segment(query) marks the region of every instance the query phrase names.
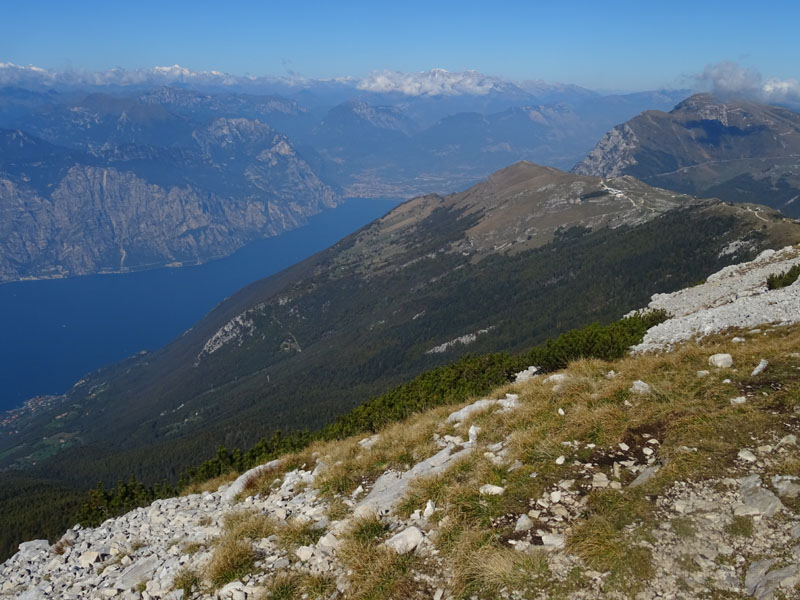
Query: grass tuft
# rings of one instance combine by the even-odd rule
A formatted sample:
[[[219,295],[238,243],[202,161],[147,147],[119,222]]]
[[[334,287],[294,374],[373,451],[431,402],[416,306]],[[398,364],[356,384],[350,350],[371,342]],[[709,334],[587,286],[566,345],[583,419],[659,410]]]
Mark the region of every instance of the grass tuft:
[[[270,580],[262,593],[258,596],[258,600],[277,600],[322,599],[330,597],[336,589],[335,580],[329,575],[312,575],[307,573],[291,572],[283,572],[278,574]]]
[[[196,482],[189,485],[181,491],[181,495],[184,496],[192,494],[200,494],[207,491],[210,492],[215,492],[224,484],[234,481],[238,476],[238,472],[229,472],[212,478],[202,482]]]
[[[252,572],[257,555],[250,541],[228,535],[219,539],[215,546],[207,571],[209,579],[214,587],[220,587],[232,581],[239,579]]]
[[[173,590],[182,590],[185,598],[190,598],[193,590],[199,589],[201,582],[199,574],[193,570],[185,567],[178,572],[175,577],[173,583]]]
[[[730,523],[725,528],[726,533],[732,536],[738,537],[751,538],[753,535],[753,521],[752,517],[738,515],[733,517]]]
[[[280,527],[276,532],[279,545],[287,551],[291,551],[301,546],[313,545],[317,542],[324,532],[314,526],[313,522],[306,522],[295,519]]]
[[[420,585],[413,577],[414,572],[419,565],[420,560],[415,553],[399,555],[382,544],[356,542],[351,540],[342,545],[338,553],[342,561],[350,570],[350,591],[347,597],[356,600],[404,600],[420,596]]]
[[[347,537],[361,544],[369,544],[383,537],[387,530],[387,526],[374,516],[372,517],[359,520],[348,533]]]
[[[250,539],[262,539],[274,534],[278,528],[276,522],[265,514],[252,510],[244,510],[227,514],[224,518],[223,523],[223,529],[227,535],[239,539],[247,538]]]

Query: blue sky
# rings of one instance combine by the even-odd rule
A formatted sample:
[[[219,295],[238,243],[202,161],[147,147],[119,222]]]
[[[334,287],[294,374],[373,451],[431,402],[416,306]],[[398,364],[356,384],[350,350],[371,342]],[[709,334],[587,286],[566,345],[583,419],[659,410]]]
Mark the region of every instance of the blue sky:
[[[682,86],[708,64],[732,60],[770,77],[800,79],[800,2],[639,1],[549,2],[540,1],[448,2],[427,1],[277,2],[272,1],[208,2],[201,0],[127,1],[111,0],[39,1],[4,0],[0,9],[0,61],[56,69],[102,70],[113,67],[131,68],[178,64],[194,70],[218,70],[239,75],[283,74],[289,69],[309,77],[361,76],[372,70],[423,71],[437,66],[452,71],[472,69],[517,80],[536,79],[574,83],[597,89],[638,89]]]

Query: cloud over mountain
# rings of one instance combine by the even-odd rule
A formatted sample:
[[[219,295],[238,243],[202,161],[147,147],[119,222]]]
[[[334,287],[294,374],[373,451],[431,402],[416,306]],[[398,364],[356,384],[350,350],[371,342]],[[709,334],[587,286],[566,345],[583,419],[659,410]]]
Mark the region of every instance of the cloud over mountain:
[[[699,86],[709,89],[714,95],[722,98],[737,97],[743,97],[765,102],[783,102],[793,104],[800,104],[800,82],[795,79],[788,79],[772,78],[765,80],[760,72],[754,69],[745,67],[735,62],[724,61],[718,63],[707,65],[702,73],[696,77]]]
[[[0,85],[32,85],[46,87],[73,86],[122,86],[179,85],[254,88],[272,85],[287,87],[304,87],[316,83],[351,86],[361,91],[379,93],[397,93],[409,96],[429,96],[486,95],[493,91],[505,91],[518,88],[513,83],[498,77],[488,76],[476,71],[451,72],[441,69],[412,73],[393,71],[375,71],[363,78],[344,77],[321,80],[312,80],[295,73],[285,76],[238,76],[216,71],[193,71],[179,65],[159,66],[131,70],[116,68],[95,72],[80,70],[55,71],[43,69],[32,65],[23,66],[8,62],[0,62]]]

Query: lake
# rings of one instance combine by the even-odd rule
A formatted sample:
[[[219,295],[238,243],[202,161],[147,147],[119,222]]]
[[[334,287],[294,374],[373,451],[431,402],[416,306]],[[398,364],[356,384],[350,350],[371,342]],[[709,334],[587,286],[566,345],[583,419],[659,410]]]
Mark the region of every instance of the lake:
[[[66,279],[18,282],[0,285],[0,412],[14,408],[33,396],[63,393],[86,373],[124,358],[144,349],[158,349],[190,327],[223,299],[249,283],[277,272],[327,247],[393,208],[400,202],[396,199],[348,199],[338,207],[311,218],[307,226],[250,244],[229,257],[192,267],[163,268],[127,274],[85,276]]]

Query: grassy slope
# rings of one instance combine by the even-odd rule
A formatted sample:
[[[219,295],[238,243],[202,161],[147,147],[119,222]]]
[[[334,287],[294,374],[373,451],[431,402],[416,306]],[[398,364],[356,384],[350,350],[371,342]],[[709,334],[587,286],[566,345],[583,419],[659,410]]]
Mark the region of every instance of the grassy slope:
[[[471,287],[464,268],[455,274],[464,290],[459,296],[461,316],[475,319],[473,298],[486,298],[481,305],[490,310],[501,335],[461,350],[475,353],[501,350],[518,352],[554,333],[592,321],[607,321],[646,302],[653,290],[666,291],[696,282],[732,259],[716,256],[719,247],[756,229],[763,245],[779,247],[796,240],[792,224],[776,222],[762,231],[763,222],[752,215],[718,203],[697,213],[675,213],[632,231],[606,231],[599,234],[566,239],[558,249],[566,252],[562,263],[555,259],[549,246],[527,255],[488,259],[474,268],[484,268],[491,276]],[[342,362],[327,364],[330,355],[319,354],[309,368],[288,369],[286,378],[267,393],[262,383],[252,382],[266,402],[247,399],[223,389],[213,398],[217,409],[230,411],[229,419],[186,437],[158,436],[146,444],[115,453],[100,443],[70,450],[45,463],[36,484],[49,486],[52,496],[75,498],[102,478],[108,487],[134,474],[149,484],[166,477],[174,482],[183,468],[213,456],[218,445],[245,448],[277,428],[319,427],[361,402],[406,380],[437,363],[452,361],[457,355],[422,355],[415,365],[391,372],[391,356],[378,346],[372,348],[381,359],[375,364],[381,376],[353,386],[354,371],[343,368]],[[274,288],[311,267],[307,261],[276,279],[263,281],[240,293],[239,305]],[[55,521],[50,517],[46,527],[27,528],[15,540],[72,525],[65,509]],[[0,473],[0,482],[12,498],[26,486],[14,473]],[[453,312],[453,303],[442,299],[440,306],[442,316]],[[15,505],[9,514],[19,515],[27,506]],[[140,398],[130,400],[128,410],[136,410]],[[308,374],[316,374],[324,384],[318,386]],[[75,486],[66,491],[60,486],[66,481]],[[165,353],[183,347],[180,341]],[[209,334],[192,330],[189,336]],[[287,419],[289,409],[296,411],[293,418]],[[230,310],[228,303],[214,310]],[[143,420],[148,427],[156,421]]]
[[[481,428],[478,450],[441,476],[416,482],[402,505],[401,514],[408,515],[431,499],[437,504],[432,537],[446,568],[420,556],[393,559],[379,544],[389,535],[384,528],[364,522],[351,532],[341,557],[353,570],[350,578],[359,598],[404,598],[430,593],[414,573],[425,573],[460,597],[497,598],[507,589],[519,590],[521,597],[565,597],[589,585],[588,570],[606,573],[603,597],[629,597],[646,587],[655,573],[650,543],[660,522],[655,506],[674,483],[747,475],[754,469],[735,459],[740,448],[775,442],[787,434],[800,432],[800,326],[768,329],[765,335],[733,331],[681,346],[672,353],[631,357],[612,362],[585,360],[574,362],[565,371],[569,381],[556,388],[540,379],[524,384],[508,385],[494,391],[490,398],[512,391],[521,395],[522,408],[506,415],[489,411],[468,420],[455,432],[444,420],[458,405],[434,409],[382,430],[380,440],[368,453],[358,447],[359,435],[344,441],[317,445],[289,459],[288,464],[313,464],[312,452],[332,467],[317,484],[336,506],[338,495],[347,496],[359,483],[372,481],[387,468],[400,468],[434,454],[433,434],[464,434],[473,423]],[[568,528],[567,550],[576,566],[567,573],[552,571],[545,553],[519,554],[509,545],[516,516],[528,512],[531,502],[566,479],[575,479],[584,508]],[[648,436],[658,439],[655,457],[665,465],[650,482],[639,488],[626,488],[633,476],[623,471],[621,491],[585,487],[587,474],[572,461],[593,462],[614,481],[610,460],[622,441],[631,446],[630,454],[642,460]],[[726,525],[727,541],[749,560],[747,536],[752,535],[752,521],[736,518]],[[800,457],[798,446],[789,446],[771,461],[764,475],[797,473]],[[488,445],[503,440],[509,449],[505,464],[519,460],[523,465],[512,472],[493,464],[483,453]],[[708,369],[708,355],[730,351],[735,366],[698,378],[698,370]],[[672,521],[672,529],[679,538],[695,535],[691,518]],[[477,488],[489,482],[506,488],[502,496],[482,497]],[[629,392],[633,380],[646,380],[654,391],[646,397]],[[748,375],[762,357],[770,361],[767,371],[755,377]],[[688,576],[698,568],[689,563],[674,567]],[[800,515],[800,502],[785,501],[791,514]],[[748,398],[745,404],[731,405],[730,398],[741,395]],[[746,337],[746,343],[731,344],[734,335]],[[715,594],[709,586],[708,597],[739,597]],[[560,454],[567,458],[562,466],[554,461]],[[370,569],[359,567],[368,556]],[[613,369],[618,375],[610,379],[605,375]]]

